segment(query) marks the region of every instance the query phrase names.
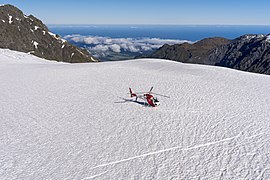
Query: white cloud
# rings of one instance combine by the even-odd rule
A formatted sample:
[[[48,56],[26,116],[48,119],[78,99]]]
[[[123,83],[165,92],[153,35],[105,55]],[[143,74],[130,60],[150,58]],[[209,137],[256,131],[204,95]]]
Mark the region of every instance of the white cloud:
[[[105,45],[98,45],[92,48],[92,49],[96,51],[101,51],[105,52],[109,50],[109,47]]]
[[[142,50],[144,51],[148,51],[152,50],[152,48],[148,46],[141,46]]]
[[[128,47],[128,50],[131,52],[139,52],[140,51],[139,47],[133,46],[132,45]]]
[[[121,47],[120,46],[116,44],[112,44],[111,46],[110,44],[110,49],[115,52],[120,53],[121,51]]]
[[[193,43],[193,42],[185,40],[164,39],[156,38],[113,38],[107,37],[91,36],[73,35],[69,35],[64,37],[66,39],[70,41],[72,41],[76,43],[82,43],[87,46],[88,46],[89,50],[98,51],[106,53],[108,51],[112,51],[118,53],[122,51],[124,51],[136,53],[148,51],[152,51],[159,48],[165,44],[173,45],[174,44],[181,44],[186,42],[189,43]]]

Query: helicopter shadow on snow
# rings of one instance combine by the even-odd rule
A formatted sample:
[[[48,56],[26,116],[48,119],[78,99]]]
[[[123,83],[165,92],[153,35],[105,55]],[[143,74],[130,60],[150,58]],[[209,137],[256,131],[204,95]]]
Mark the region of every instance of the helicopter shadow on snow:
[[[150,106],[145,102],[142,102],[131,99],[121,98],[123,97],[117,97],[123,100],[121,101],[115,102],[113,102],[117,104],[124,103],[130,103],[128,102],[135,103],[141,105],[145,107],[146,107]]]

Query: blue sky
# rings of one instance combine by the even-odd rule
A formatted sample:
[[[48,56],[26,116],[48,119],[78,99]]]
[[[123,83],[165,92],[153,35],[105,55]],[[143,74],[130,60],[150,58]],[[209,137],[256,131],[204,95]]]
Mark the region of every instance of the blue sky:
[[[0,0],[0,4],[12,4],[20,8],[27,15],[32,14],[40,19],[47,24],[192,24],[196,25],[200,24],[241,25],[270,25],[270,0],[264,0],[256,1],[252,0]]]

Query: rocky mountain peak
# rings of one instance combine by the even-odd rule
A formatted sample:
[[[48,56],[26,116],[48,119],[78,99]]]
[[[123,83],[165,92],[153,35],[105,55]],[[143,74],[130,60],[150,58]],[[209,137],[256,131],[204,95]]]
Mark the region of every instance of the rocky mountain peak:
[[[217,62],[214,60],[209,61],[209,54],[216,48],[220,46],[228,44],[230,40],[224,38],[218,37],[215,37],[211,38],[206,38],[200,41],[193,43],[194,44],[187,43],[172,45],[165,45],[148,57],[155,58],[167,59],[189,63],[208,64],[213,65]]]
[[[182,62],[203,64],[212,65],[222,66],[245,71],[253,72],[265,74],[270,74],[270,34],[267,35],[263,34],[247,34],[237,38],[233,40],[229,40],[224,38],[207,38],[197,42],[193,44],[178,44],[170,46],[169,45],[165,45],[151,55],[150,57],[165,59],[169,59]]]
[[[21,17],[23,16],[23,12],[21,10],[14,6],[9,4],[4,4],[6,5],[0,5],[1,11],[1,13],[5,14],[9,14],[14,16]]]
[[[211,54],[211,58],[219,60],[216,65],[225,67],[229,67],[235,69],[265,74],[270,74],[270,39],[269,35],[257,34],[247,34],[233,40],[232,42],[222,49],[221,48],[216,50],[215,53]]]
[[[11,5],[2,5],[0,8],[0,48],[7,48],[13,50],[30,53],[39,57],[51,60],[61,61],[74,63],[83,62],[91,62],[98,61],[90,54],[85,50],[77,47],[64,40],[58,35],[54,34],[50,32],[45,24],[40,20],[32,15],[24,15],[22,11],[15,7]]]

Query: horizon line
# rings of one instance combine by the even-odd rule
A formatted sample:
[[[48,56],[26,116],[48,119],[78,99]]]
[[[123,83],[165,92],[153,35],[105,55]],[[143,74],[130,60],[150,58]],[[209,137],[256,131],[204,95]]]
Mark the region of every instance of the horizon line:
[[[88,23],[90,24],[84,23],[79,24],[75,23],[69,23],[71,24],[63,23],[44,23],[47,25],[75,25],[73,26],[80,25],[136,25],[140,26],[145,25],[162,26],[164,25],[165,26],[270,26],[270,24],[150,24],[152,23],[148,24],[143,23],[141,24],[136,24],[138,23],[130,24],[113,23],[99,23],[101,24],[93,23],[94,24]]]

